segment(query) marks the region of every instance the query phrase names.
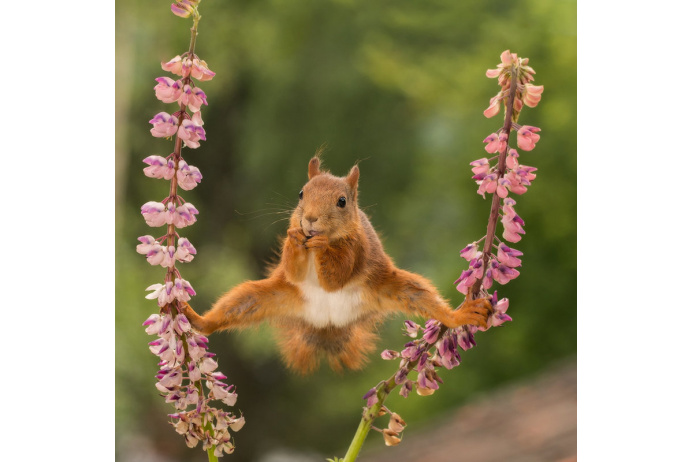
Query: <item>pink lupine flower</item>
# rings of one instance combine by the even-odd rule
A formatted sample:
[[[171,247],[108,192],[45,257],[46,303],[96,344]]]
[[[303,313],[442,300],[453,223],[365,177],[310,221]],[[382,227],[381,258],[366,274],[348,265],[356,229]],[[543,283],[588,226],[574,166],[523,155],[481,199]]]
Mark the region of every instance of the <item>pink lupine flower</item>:
[[[195,6],[199,3],[199,0],[181,0],[177,2],[172,4],[171,5],[171,11],[176,15],[180,17],[185,18],[189,17],[193,11]]]
[[[521,251],[511,248],[505,244],[501,242],[498,247],[497,257],[499,262],[507,266],[512,268],[516,267],[521,266],[521,261],[518,257],[524,255]]]
[[[469,244],[463,249],[460,252],[460,256],[470,262],[472,258],[479,258],[480,254],[478,250],[478,245],[475,241],[475,243]]]
[[[172,222],[177,228],[181,228],[193,224],[196,220],[196,215],[200,212],[192,205],[194,204],[188,202],[182,205],[175,209],[175,213],[173,216]]]
[[[503,152],[506,148],[508,136],[507,133],[502,132],[500,135],[497,133],[493,133],[484,139],[483,142],[488,143],[484,149],[490,154],[497,152]]]
[[[147,236],[142,236],[137,239],[141,242],[136,248],[137,253],[144,255],[148,254],[152,249],[160,245],[158,241],[152,236],[146,235]]]
[[[144,173],[147,177],[161,179],[169,180],[173,177],[175,170],[173,159],[166,160],[166,158],[159,156],[153,155],[143,159],[143,162],[150,166],[143,169]]]
[[[141,212],[147,224],[152,227],[158,227],[164,225],[166,222],[166,217],[164,213],[163,213],[167,208],[160,202],[151,201],[144,204],[141,208]]]
[[[421,330],[421,326],[420,326],[416,323],[410,320],[408,320],[404,322],[405,326],[405,335],[406,335],[412,338],[416,338],[418,335],[418,331]]]
[[[189,282],[184,279],[176,278],[173,285],[172,292],[172,296],[176,299],[182,302],[186,302],[190,300],[191,296],[195,296],[195,292]]]
[[[150,335],[157,334],[159,333],[163,322],[162,316],[159,314],[152,314],[143,324],[143,326],[146,326],[145,332]]]
[[[193,113],[200,111],[201,105],[207,105],[206,95],[202,90],[196,87],[192,88],[189,84],[184,86],[182,94],[180,97],[180,103],[187,106]]]
[[[182,59],[179,54],[169,61],[165,63],[162,62],[161,65],[163,70],[170,72],[176,75],[182,75]]]
[[[367,400],[367,406],[370,407],[374,405],[377,402],[378,398],[375,387],[369,390],[362,398],[363,399]]]
[[[477,193],[481,195],[485,198],[485,193],[491,193],[491,194],[495,193],[498,185],[497,178],[497,173],[493,173],[485,176],[482,181],[477,181],[479,187]]]
[[[206,140],[205,131],[202,127],[202,120],[197,111],[190,120],[187,119],[183,121],[178,131],[178,135],[184,142],[187,147],[194,149],[200,146],[199,140]]]
[[[507,284],[510,280],[514,279],[519,276],[520,272],[496,261],[497,260],[492,260],[491,269],[494,280],[498,282],[502,285]]]
[[[216,75],[208,67],[206,61],[202,60],[196,58],[192,60],[192,66],[191,73],[192,77],[200,81],[207,81],[212,79]]]
[[[456,341],[457,345],[465,351],[466,351],[477,345],[476,344],[473,333],[478,329],[476,326],[463,326],[454,330],[454,334],[456,335]]]
[[[490,118],[498,114],[500,110],[503,92],[499,92],[497,95],[490,99],[490,105],[483,113],[485,117]],[[498,69],[498,70],[500,74],[500,69]]]
[[[181,87],[182,83],[181,81],[175,81],[168,77],[159,77],[155,79],[158,83],[154,88],[156,97],[164,103],[173,103],[179,100],[182,94],[183,90]]]
[[[508,178],[503,177],[498,180],[496,189],[496,193],[497,193],[499,197],[503,198],[507,197],[508,193],[508,189],[511,187],[511,183],[508,179]]]
[[[472,166],[472,171],[474,174],[473,179],[478,180],[482,180],[489,173],[490,167],[489,162],[487,158],[483,158],[474,161],[469,164]]]
[[[197,186],[197,184],[201,182],[202,176],[201,172],[197,167],[188,165],[183,159],[180,159],[177,174],[178,184],[182,189],[186,190],[190,190]]]
[[[524,221],[517,215],[510,218],[506,215],[504,215],[501,220],[504,227],[504,231],[502,235],[505,240],[515,243],[521,241],[521,234],[526,234],[522,227],[524,225]]]
[[[156,284],[152,285],[144,290],[152,290],[153,292],[147,295],[145,298],[150,299],[157,299],[160,307],[162,307],[171,302],[175,299],[172,293],[173,286],[172,282],[169,281],[164,284]]]
[[[164,259],[165,253],[163,247],[160,245],[152,247],[152,248],[146,255],[147,260],[150,264],[155,266],[161,264]]]
[[[385,360],[390,360],[395,359],[400,357],[400,356],[399,352],[392,350],[386,349],[381,352],[381,358]]]
[[[187,238],[182,237],[178,241],[178,247],[175,252],[175,259],[181,262],[189,262],[193,259],[196,254],[196,250],[194,246],[190,242]]]
[[[509,306],[509,301],[506,297],[499,301],[497,298],[497,292],[494,293],[491,299],[492,308],[493,310],[487,321],[487,327],[485,328],[479,327],[478,330],[485,331],[492,327],[496,327],[501,325],[505,322],[513,320],[506,312]]]
[[[514,193],[520,195],[524,194],[527,190],[526,185],[529,185],[529,181],[520,176],[516,170],[512,170],[506,173],[506,177],[510,183],[509,190]]]
[[[425,329],[423,334],[423,338],[426,342],[430,344],[434,344],[437,340],[440,329],[440,323],[434,320],[427,321]]]
[[[541,98],[541,95],[544,89],[543,84],[542,86],[538,86],[527,84],[522,92],[522,101],[529,107],[536,107],[539,102]]]
[[[513,148],[511,148],[510,150],[509,148],[506,158],[506,166],[507,168],[512,170],[517,168],[519,164],[519,155],[517,150]]]
[[[525,151],[529,151],[534,149],[536,142],[538,142],[541,136],[535,133],[541,130],[537,127],[529,126],[521,126],[517,131],[517,142],[519,148]]]
[[[158,137],[169,137],[175,134],[178,129],[178,119],[175,117],[165,112],[160,112],[151,119],[149,123],[153,124],[153,128],[150,131],[153,136]]]

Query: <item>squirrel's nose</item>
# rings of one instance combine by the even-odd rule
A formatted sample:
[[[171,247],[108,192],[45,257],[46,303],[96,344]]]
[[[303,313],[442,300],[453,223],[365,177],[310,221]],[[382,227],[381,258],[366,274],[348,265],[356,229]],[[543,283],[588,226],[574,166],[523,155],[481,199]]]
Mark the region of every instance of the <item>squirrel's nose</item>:
[[[304,216],[305,219],[311,224],[312,224],[318,220],[318,218],[313,216]]]

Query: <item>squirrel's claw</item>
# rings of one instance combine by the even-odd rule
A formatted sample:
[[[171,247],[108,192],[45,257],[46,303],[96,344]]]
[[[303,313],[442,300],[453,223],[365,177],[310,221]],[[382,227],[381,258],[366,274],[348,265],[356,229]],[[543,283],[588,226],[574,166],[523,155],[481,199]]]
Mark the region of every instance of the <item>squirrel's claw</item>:
[[[290,228],[287,232],[288,237],[297,245],[302,246],[306,244],[307,238],[303,232],[302,228],[298,227],[294,228]]]
[[[492,312],[492,306],[488,299],[484,298],[476,299],[473,300],[468,297],[459,309],[454,312],[454,316],[457,324],[462,325],[468,324],[477,326],[487,328],[487,322],[488,318]]]

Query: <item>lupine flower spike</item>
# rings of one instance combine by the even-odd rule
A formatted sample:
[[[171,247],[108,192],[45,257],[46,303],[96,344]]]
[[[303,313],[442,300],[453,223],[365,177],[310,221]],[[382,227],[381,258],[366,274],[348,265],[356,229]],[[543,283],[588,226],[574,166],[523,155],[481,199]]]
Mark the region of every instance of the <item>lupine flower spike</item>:
[[[195,223],[199,212],[192,203],[185,202],[176,189],[191,190],[201,181],[202,175],[199,169],[187,163],[181,156],[183,146],[196,150],[206,138],[201,115],[201,107],[207,104],[207,95],[194,83],[211,79],[215,74],[193,53],[200,15],[197,10],[199,0],[184,0],[171,5],[172,12],[178,16],[193,18],[192,38],[189,51],[161,65],[163,69],[181,77],[176,80],[166,76],[156,78],[155,95],[161,102],[177,104],[174,113],[160,112],[150,120],[152,136],[164,138],[175,137],[173,152],[166,157],[151,155],[145,158],[144,174],[149,177],[169,181],[169,195],[161,201],[149,201],[140,208],[147,225],[156,228],[166,226],[165,234],[157,238],[151,235],[141,236],[136,250],[152,265],[166,268],[164,282],[150,285],[146,290],[150,292],[145,298],[157,301],[159,311],[148,318],[143,324],[146,333],[158,337],[149,343],[149,350],[160,358],[156,387],[167,402],[173,405],[174,412],[168,415],[176,432],[183,436],[187,445],[195,448],[200,442],[212,461],[235,450],[230,432],[237,432],[245,423],[244,417],[213,407],[215,399],[229,406],[235,406],[237,395],[234,386],[224,383],[227,377],[217,370],[218,366],[213,353],[208,351],[208,338],[192,331],[189,321],[182,313],[182,306],[196,294],[190,282],[184,279],[176,265],[192,261],[198,251],[187,238],[179,236],[177,230]]]
[[[534,149],[540,138],[538,127],[517,124],[522,106],[535,107],[541,99],[543,87],[533,85],[535,71],[528,65],[528,61],[507,50],[501,54],[501,63],[486,73],[488,78],[497,78],[501,89],[490,101],[490,106],[482,113],[490,119],[505,109],[503,126],[483,139],[486,153],[495,155],[491,159],[484,157],[471,162],[472,178],[478,185],[478,194],[485,198],[487,193],[491,195],[491,211],[485,236],[460,250],[460,256],[470,263],[455,282],[458,291],[467,297],[488,299],[492,308],[486,327],[466,325],[450,329],[435,320],[429,320],[422,326],[410,320],[404,323],[404,334],[410,338],[401,351],[386,350],[380,355],[384,360],[399,361],[398,369],[393,376],[369,390],[363,397],[366,403],[361,424],[344,461],[354,460],[370,428],[382,432],[386,445],[400,444],[404,425],[396,423],[402,418],[387,410],[392,416],[387,428],[378,429],[371,423],[384,412],[383,401],[399,385],[399,394],[406,398],[413,391],[422,396],[433,395],[443,382],[438,372],[441,368],[452,369],[461,363],[461,352],[476,346],[475,334],[512,320],[507,313],[509,302],[507,298],[500,299],[496,290],[491,291],[495,283],[503,285],[518,277],[523,253],[507,244],[519,242],[524,234],[525,223],[515,210],[517,203],[513,196],[523,195],[536,177],[536,168],[520,164],[518,150],[510,146],[512,130],[517,131],[517,147],[524,152]],[[503,228],[502,239],[496,236],[496,225],[500,216]]]

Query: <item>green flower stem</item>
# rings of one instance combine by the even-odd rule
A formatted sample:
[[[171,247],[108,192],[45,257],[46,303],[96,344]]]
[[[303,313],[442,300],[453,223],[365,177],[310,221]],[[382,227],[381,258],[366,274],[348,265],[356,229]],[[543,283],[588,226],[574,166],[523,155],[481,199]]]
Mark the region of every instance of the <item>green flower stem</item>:
[[[377,401],[370,407],[365,409],[361,420],[351,443],[344,458],[339,462],[353,462],[355,461],[372,426],[373,421],[378,417],[385,401],[388,396],[394,389],[397,385],[395,382],[396,372],[388,379],[380,383],[376,388]],[[416,367],[419,361],[411,361],[406,365],[407,375]],[[441,337],[448,329],[442,325],[439,334]],[[427,351],[434,347],[432,344]]]

